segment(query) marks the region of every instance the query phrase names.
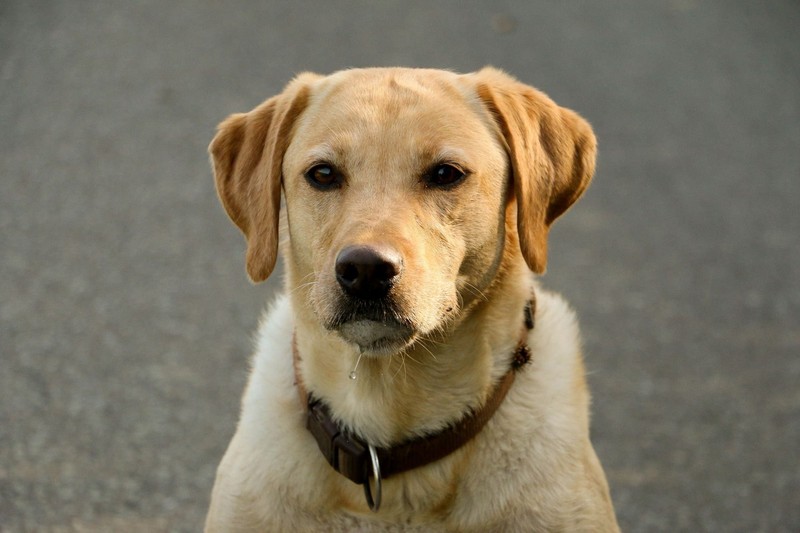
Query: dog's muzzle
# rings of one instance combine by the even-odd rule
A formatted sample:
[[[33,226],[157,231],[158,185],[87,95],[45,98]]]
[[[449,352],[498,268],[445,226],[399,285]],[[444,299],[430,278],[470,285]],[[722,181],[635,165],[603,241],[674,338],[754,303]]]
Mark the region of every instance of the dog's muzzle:
[[[391,294],[391,290],[400,278],[403,268],[403,260],[399,252],[388,246],[354,245],[343,248],[337,256],[335,263],[336,280],[342,292],[338,305],[339,309],[328,328],[335,330],[347,341],[357,344],[363,351],[382,351],[403,346],[413,336],[414,330],[411,324],[400,311]]]

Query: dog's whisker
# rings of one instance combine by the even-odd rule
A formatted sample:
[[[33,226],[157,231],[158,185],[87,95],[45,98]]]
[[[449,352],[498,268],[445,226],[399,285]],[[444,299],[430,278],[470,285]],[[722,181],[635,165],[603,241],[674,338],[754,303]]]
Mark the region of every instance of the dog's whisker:
[[[398,354],[398,357],[392,359],[399,359],[397,370],[392,374],[391,382],[393,383],[397,377],[401,370],[405,370],[405,354],[402,352]],[[407,381],[407,371],[405,374],[405,378]]]
[[[474,295],[484,300],[485,302],[489,300],[487,295],[477,287],[470,283],[465,281],[464,284],[465,289],[469,289],[472,293]]]
[[[316,281],[310,281],[310,282],[299,284],[293,288],[289,291],[292,295],[293,294],[299,291],[308,287],[316,285]]]
[[[300,282],[303,282],[308,279],[313,278],[315,277],[316,273],[312,271],[307,274],[302,278],[301,278]]]
[[[434,361],[438,362],[438,360],[436,356],[433,351],[426,346],[424,345],[427,340],[425,341],[421,341],[418,343],[420,347],[424,350],[432,357]],[[413,361],[419,364],[422,364],[416,360],[410,357],[410,354],[409,356],[412,360]]]
[[[439,346],[446,346],[449,344],[444,341],[447,334],[447,330],[443,324],[434,330],[429,337],[425,339],[426,341]]]
[[[404,357],[406,357],[415,363],[421,366],[422,366],[423,363],[411,356],[410,353],[406,353]],[[434,354],[430,350],[423,346],[421,347],[426,350],[434,359],[435,360],[436,358]]]

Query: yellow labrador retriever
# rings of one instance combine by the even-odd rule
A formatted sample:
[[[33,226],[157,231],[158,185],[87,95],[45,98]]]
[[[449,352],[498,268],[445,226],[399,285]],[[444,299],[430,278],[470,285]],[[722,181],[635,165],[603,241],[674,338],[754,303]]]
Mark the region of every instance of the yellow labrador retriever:
[[[390,68],[347,70],[326,77],[305,73],[250,113],[234,115],[222,122],[210,147],[218,193],[227,213],[247,238],[246,270],[254,282],[265,280],[274,269],[280,241],[286,269],[285,289],[262,321],[238,428],[219,467],[205,531],[478,531],[618,531],[605,477],[589,439],[588,398],[575,315],[561,298],[538,288],[531,274],[545,271],[548,227],[584,192],[594,172],[596,143],[590,126],[574,112],[557,106],[544,94],[491,67],[465,76],[436,70]]]

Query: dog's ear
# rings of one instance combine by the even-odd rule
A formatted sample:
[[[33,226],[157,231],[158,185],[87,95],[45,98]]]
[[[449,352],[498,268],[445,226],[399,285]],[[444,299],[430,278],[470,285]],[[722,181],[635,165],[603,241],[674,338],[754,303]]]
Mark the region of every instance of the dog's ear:
[[[288,85],[283,93],[269,99],[248,113],[232,114],[218,126],[217,133],[209,147],[218,195],[228,215],[244,234],[247,242],[246,268],[249,276],[254,282],[264,281],[274,269],[278,250],[282,159],[290,141],[293,125],[307,105],[310,92],[310,82],[318,76],[307,73],[299,76]]]
[[[475,74],[477,94],[492,115],[507,146],[513,178],[513,189],[517,204],[517,225],[522,253],[529,267],[536,273],[544,273],[547,257],[547,236],[550,225],[576,201],[587,187],[594,173],[596,154],[596,139],[589,124],[573,111],[558,106],[544,94],[493,68],[486,68]]]

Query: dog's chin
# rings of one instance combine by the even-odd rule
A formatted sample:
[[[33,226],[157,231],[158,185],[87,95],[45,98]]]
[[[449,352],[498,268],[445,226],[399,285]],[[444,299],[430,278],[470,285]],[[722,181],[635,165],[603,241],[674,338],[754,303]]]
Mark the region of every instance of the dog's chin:
[[[416,337],[416,332],[406,325],[398,322],[385,322],[366,319],[355,319],[338,325],[335,329],[340,336],[346,341],[357,346],[362,353],[369,355],[389,355],[401,351],[413,343]]]

